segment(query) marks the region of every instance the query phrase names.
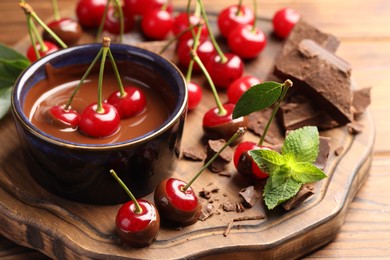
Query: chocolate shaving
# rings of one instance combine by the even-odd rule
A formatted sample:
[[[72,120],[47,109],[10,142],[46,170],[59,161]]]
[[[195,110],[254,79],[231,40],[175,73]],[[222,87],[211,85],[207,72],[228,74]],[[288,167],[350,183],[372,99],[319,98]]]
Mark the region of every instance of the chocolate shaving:
[[[249,208],[253,207],[257,201],[261,196],[259,194],[255,189],[254,186],[249,186],[245,188],[241,190],[240,189],[239,195],[240,195],[242,199],[242,203],[244,207]]]
[[[256,215],[254,216],[245,216],[237,218],[232,219],[234,220],[229,221],[225,230],[223,234],[226,237],[230,232],[233,226],[233,223],[236,222],[242,221],[255,220],[260,220],[265,219],[265,216],[263,215]]]
[[[222,171],[225,170],[226,165],[232,160],[233,152],[232,148],[228,146],[222,151],[216,159],[212,162],[208,168],[213,172],[217,173]],[[220,139],[216,140],[208,140],[207,152],[207,156],[206,161],[210,160],[226,143],[227,142],[223,139]]]
[[[215,208],[213,204],[207,203],[207,204],[202,206],[201,215],[199,216],[199,220],[204,221],[209,218],[213,215],[218,212]]]
[[[190,147],[188,148],[184,148],[183,151],[183,157],[186,159],[194,161],[202,161],[206,159],[206,153],[201,149],[199,149],[195,147]]]
[[[290,210],[298,206],[308,198],[314,194],[314,186],[311,184],[304,184],[295,196],[283,203],[283,208],[286,210]]]

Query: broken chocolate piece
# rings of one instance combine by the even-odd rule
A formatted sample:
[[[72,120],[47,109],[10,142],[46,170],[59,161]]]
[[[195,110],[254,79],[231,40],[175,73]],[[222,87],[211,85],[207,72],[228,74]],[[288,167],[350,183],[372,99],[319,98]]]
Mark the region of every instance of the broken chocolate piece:
[[[239,194],[242,198],[242,204],[245,206],[243,207],[249,208],[253,207],[259,198],[261,197],[257,191],[255,190],[254,186],[249,186],[245,188],[241,190],[240,190]]]
[[[212,162],[208,168],[213,172],[219,172],[223,171],[228,163],[232,160],[233,152],[232,148],[228,146],[222,151],[216,159]],[[220,139],[216,140],[208,140],[207,155],[206,161],[210,160],[226,143],[227,142],[223,139]]]
[[[319,168],[323,170],[324,170],[327,162],[328,157],[330,152],[331,144],[331,138],[322,136],[320,136],[319,141],[320,139],[319,146],[319,152],[316,160],[314,164]]]
[[[211,198],[212,193],[217,193],[219,190],[219,188],[215,187],[211,189],[208,189],[204,188],[199,192],[199,196],[200,196],[204,198],[209,199]]]
[[[205,160],[206,156],[206,153],[202,150],[195,147],[192,147],[188,148],[184,148],[183,151],[183,157],[190,160],[197,161],[201,161]]]
[[[202,206],[201,215],[200,213],[199,220],[204,221],[213,215],[218,212],[212,204],[208,203],[207,204]]]
[[[236,211],[236,205],[232,203],[232,202],[228,200],[229,201],[226,201],[222,204],[222,208],[224,211],[229,212]]]
[[[352,106],[354,114],[354,118],[358,118],[359,116],[363,114],[367,107],[370,105],[371,101],[371,88],[369,87],[367,88],[363,88],[358,90],[354,90],[353,93],[353,97]]]
[[[286,210],[290,210],[296,207],[306,200],[307,198],[311,197],[314,193],[314,186],[311,184],[304,184],[295,196],[283,203],[283,208]]]
[[[294,88],[314,101],[338,123],[344,125],[352,121],[352,113],[351,109],[352,101],[351,80],[350,82],[351,70],[350,64],[337,56],[333,53],[328,51],[313,40],[303,39],[296,48],[276,61],[274,71],[275,75],[283,80],[290,79],[294,82]]]
[[[364,125],[356,121],[352,121],[352,122],[347,124],[348,130],[350,134],[355,135],[361,133],[363,131]]]

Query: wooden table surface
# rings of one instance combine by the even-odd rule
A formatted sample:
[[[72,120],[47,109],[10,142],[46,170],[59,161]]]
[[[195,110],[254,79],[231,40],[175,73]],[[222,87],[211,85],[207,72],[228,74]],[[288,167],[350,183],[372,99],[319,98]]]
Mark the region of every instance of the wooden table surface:
[[[390,167],[390,141],[388,137],[390,128],[390,121],[387,117],[390,113],[389,99],[390,95],[390,1],[386,0],[315,0],[264,0],[258,2],[258,9],[261,16],[270,18],[277,9],[287,6],[296,9],[304,18],[324,31],[332,33],[342,41],[337,54],[352,64],[353,76],[360,87],[372,86],[372,103],[369,109],[374,118],[376,126],[376,138],[372,166],[367,180],[351,204],[346,217],[345,222],[335,240],[319,250],[306,257],[313,258],[359,259],[390,258],[390,174],[388,174]],[[9,46],[13,46],[24,38],[27,33],[24,14],[18,6],[18,0],[0,0],[0,42]],[[0,236],[0,259],[45,259],[45,256],[30,249],[24,248]],[[28,0],[41,18],[46,19],[52,15],[51,1]],[[223,7],[238,2],[237,0],[204,0],[207,10],[219,10]],[[60,8],[70,10],[75,6],[76,0],[59,0]],[[185,7],[186,0],[174,0],[175,7]],[[251,6],[252,1],[243,1]]]

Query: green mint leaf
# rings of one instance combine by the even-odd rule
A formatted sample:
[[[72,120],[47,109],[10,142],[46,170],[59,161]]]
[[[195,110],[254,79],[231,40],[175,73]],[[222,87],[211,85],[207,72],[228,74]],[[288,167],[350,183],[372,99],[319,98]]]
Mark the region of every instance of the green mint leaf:
[[[2,77],[6,77],[15,80],[20,74],[30,63],[27,59],[19,59],[9,60],[2,58],[0,58],[0,74]]]
[[[267,180],[264,190],[263,195],[265,203],[268,209],[272,209],[287,200],[293,197],[300,189],[302,184],[296,181],[292,178],[280,178],[278,173],[270,176]]]
[[[0,88],[0,118],[2,118],[8,111],[10,106],[11,100],[11,95],[12,87],[7,87],[9,88]]]
[[[305,162],[314,163],[318,155],[319,149],[319,135],[317,127],[311,126],[307,126],[300,128],[293,131],[288,134],[282,147],[282,155],[290,153],[293,154],[296,162]]]
[[[282,155],[275,151],[271,150],[259,149],[255,149],[257,150],[253,150],[249,151],[249,155],[253,158],[254,162],[258,165],[261,170],[270,174],[277,171],[283,165],[284,165],[285,161]]]
[[[26,59],[26,57],[20,53],[13,49],[2,44],[0,44],[0,57],[3,59],[9,60],[13,60]]]
[[[291,177],[298,182],[304,184],[318,181],[326,177],[327,177],[325,173],[314,165],[310,163],[304,162],[300,162],[292,165],[292,172]]]
[[[270,106],[276,102],[279,98],[281,94],[282,90],[282,84],[275,82],[265,82],[253,86],[243,93],[242,97],[238,101],[234,109],[233,114],[233,119],[248,115],[252,113],[266,108]]]

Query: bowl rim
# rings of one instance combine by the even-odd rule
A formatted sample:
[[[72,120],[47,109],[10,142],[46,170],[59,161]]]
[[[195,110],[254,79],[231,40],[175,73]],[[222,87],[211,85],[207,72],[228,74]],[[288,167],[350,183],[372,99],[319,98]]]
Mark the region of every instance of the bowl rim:
[[[99,49],[102,45],[98,43],[87,43],[65,48],[49,54],[30,64],[18,77],[13,87],[11,95],[11,111],[15,119],[20,122],[22,127],[35,136],[44,141],[60,146],[74,149],[97,150],[109,150],[124,147],[130,145],[135,145],[147,142],[162,134],[179,120],[181,116],[186,116],[187,111],[188,95],[187,83],[184,76],[180,70],[173,62],[159,54],[137,46],[118,43],[113,43],[109,46],[115,57],[115,51],[120,50],[124,50],[133,55],[137,54],[141,58],[152,58],[153,62],[157,64],[161,64],[168,66],[168,70],[173,73],[171,77],[180,79],[179,85],[183,85],[182,93],[178,94],[179,99],[171,114],[168,117],[159,127],[140,136],[126,141],[98,144],[85,144],[64,140],[48,134],[32,124],[23,111],[23,105],[18,100],[23,84],[31,78],[37,70],[41,69],[47,63],[54,59],[64,55],[69,55],[69,53],[80,51],[86,48],[94,48]]]

